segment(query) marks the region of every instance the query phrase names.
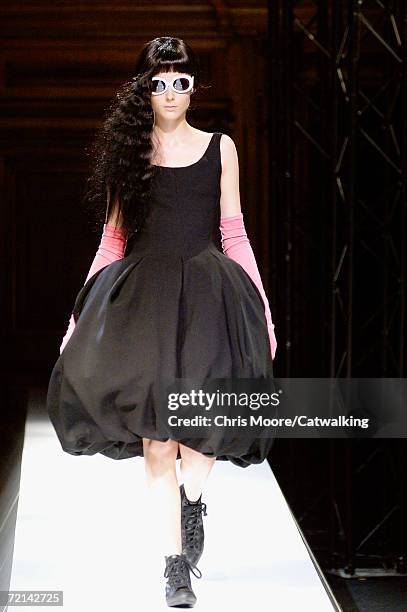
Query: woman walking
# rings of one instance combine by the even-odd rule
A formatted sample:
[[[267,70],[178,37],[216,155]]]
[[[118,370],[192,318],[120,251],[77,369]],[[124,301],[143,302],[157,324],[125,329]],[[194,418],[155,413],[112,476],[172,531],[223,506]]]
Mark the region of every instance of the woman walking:
[[[212,430],[201,439],[169,427],[164,417],[162,398],[163,381],[192,379],[204,382],[212,378],[271,378],[276,343],[269,305],[245,228],[240,206],[238,157],[232,138],[220,132],[208,133],[191,126],[185,116],[199,81],[198,68],[192,49],[181,39],[161,36],[147,43],[142,49],[133,78],[122,87],[108,113],[94,145],[94,169],[89,181],[88,199],[104,217],[102,240],[83,286],[77,295],[67,331],[49,381],[46,407],[64,451],[76,455],[100,453],[115,460],[143,456],[152,504],[160,515],[153,528],[159,530],[165,557],[165,595],[168,606],[192,607],[196,602],[190,572],[201,578],[197,564],[203,552],[206,505],[202,500],[202,492],[215,460],[228,460],[241,467],[264,461],[273,440],[246,436],[230,439]],[[221,229],[222,253],[212,241],[213,228]],[[182,485],[177,482],[176,460],[181,459]]]

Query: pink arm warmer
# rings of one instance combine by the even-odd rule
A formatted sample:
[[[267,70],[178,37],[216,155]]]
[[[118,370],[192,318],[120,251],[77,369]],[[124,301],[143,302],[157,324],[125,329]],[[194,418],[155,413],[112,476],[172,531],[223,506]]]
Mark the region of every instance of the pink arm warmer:
[[[98,249],[87,276],[85,282],[103,267],[111,263],[116,260],[123,258],[126,245],[126,237],[123,228],[104,223],[103,228],[103,234]],[[60,347],[61,354],[75,328],[75,320],[71,314],[67,331]]]
[[[263,299],[265,306],[265,314],[269,336],[272,359],[274,360],[277,344],[274,332],[274,325],[272,321],[268,299],[266,297],[254,254],[244,226],[243,212],[232,216],[220,216],[220,226],[222,247],[224,254],[237,262],[242,266],[253,281],[258,289]]]

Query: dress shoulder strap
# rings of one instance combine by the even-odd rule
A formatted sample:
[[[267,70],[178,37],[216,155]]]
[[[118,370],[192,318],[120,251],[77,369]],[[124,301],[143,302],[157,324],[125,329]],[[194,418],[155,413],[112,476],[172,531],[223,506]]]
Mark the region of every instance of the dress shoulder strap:
[[[220,139],[222,135],[222,132],[214,132],[209,145],[207,152],[207,157],[215,161],[220,164],[221,160],[220,151]]]

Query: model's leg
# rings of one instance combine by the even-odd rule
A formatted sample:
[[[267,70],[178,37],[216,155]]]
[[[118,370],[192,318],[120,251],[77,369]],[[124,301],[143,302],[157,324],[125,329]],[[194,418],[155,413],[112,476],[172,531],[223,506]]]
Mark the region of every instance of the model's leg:
[[[216,460],[216,457],[208,457],[189,447],[179,443],[181,458],[181,462],[180,469],[184,485],[185,493],[189,501],[196,501],[200,496],[205,483]]]
[[[176,460],[178,449],[178,442],[171,440],[164,442],[143,438],[143,452],[147,482],[151,493],[152,509],[154,516],[154,526],[159,532],[159,541],[164,555],[180,554],[182,549],[180,519],[181,513],[181,508],[179,488],[176,472]]]

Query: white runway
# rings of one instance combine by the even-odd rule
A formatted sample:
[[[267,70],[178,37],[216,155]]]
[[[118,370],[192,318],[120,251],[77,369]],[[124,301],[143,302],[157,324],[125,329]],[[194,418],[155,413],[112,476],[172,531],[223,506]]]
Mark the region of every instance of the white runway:
[[[63,606],[39,608],[77,612],[124,612],[169,611],[165,599],[164,559],[158,556],[151,542],[148,512],[148,490],[145,482],[144,461],[141,457],[116,461],[99,455],[88,457],[72,456],[63,452],[44,408],[44,395],[31,398],[27,421],[21,473],[21,481],[11,584],[9,590],[63,590]],[[228,462],[216,461],[202,496],[207,506],[207,516],[203,516],[205,532],[205,549],[198,566],[204,575],[200,580],[191,575],[192,585],[198,601],[193,610],[212,612],[216,610],[261,610],[277,612],[329,612],[340,609],[324,581],[320,578],[283,495],[267,462],[242,469]],[[19,606],[8,610],[33,610],[31,606]]]

